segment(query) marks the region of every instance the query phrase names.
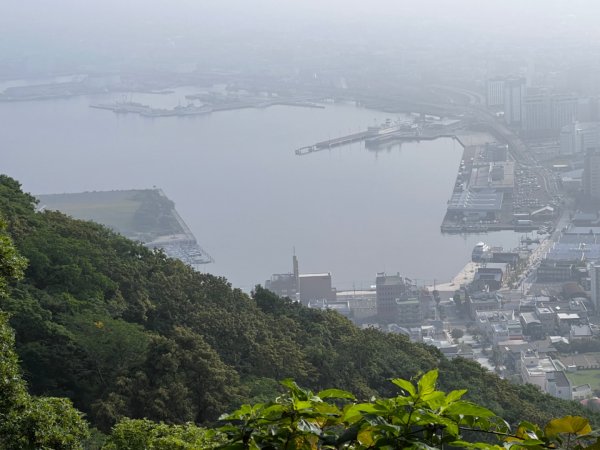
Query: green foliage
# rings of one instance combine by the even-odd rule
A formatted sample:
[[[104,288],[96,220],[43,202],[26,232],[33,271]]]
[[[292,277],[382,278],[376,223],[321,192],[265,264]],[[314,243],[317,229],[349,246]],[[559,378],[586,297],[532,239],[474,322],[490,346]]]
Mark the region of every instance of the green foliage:
[[[318,392],[332,385],[354,393],[359,399],[393,397],[397,390],[390,378],[406,379],[439,367],[441,390],[449,391],[470,387],[465,399],[488,407],[514,424],[523,419],[541,425],[556,416],[584,414],[584,410],[574,403],[551,398],[532,387],[512,385],[481,368],[477,363],[459,359],[448,362],[434,347],[410,343],[407,338],[370,329],[362,331],[336,313],[305,308],[257,286],[251,297],[230,286],[225,279],[193,271],[182,263],[130,241],[101,226],[71,219],[57,212],[34,212],[34,199],[21,191],[17,181],[0,175],[0,213],[7,222],[6,231],[23,257],[30,261],[22,280],[6,286],[6,296],[0,299],[0,309],[9,313],[16,336],[16,347],[31,394],[69,398],[88,417],[92,425],[105,433],[122,417],[145,418],[166,424],[211,423],[224,411],[232,410],[245,402],[265,402],[282,391],[276,380],[293,377],[300,384]],[[597,415],[589,415],[593,425],[600,423]]]
[[[463,330],[458,328],[455,328],[451,330],[451,335],[453,339],[459,339],[463,337],[464,336],[464,332]]]
[[[216,446],[219,442],[214,437],[215,433],[188,423],[181,425],[169,425],[162,423],[155,423],[145,419],[139,420],[126,419],[115,425],[107,442],[101,449],[106,450],[198,450]]]
[[[560,448],[569,449],[598,448],[600,440],[592,431],[587,418],[568,416],[550,421],[543,430],[533,423],[523,422],[513,432],[505,421],[486,408],[462,399],[467,390],[452,391],[447,394],[436,389],[438,370],[433,370],[424,374],[416,384],[404,379],[393,379],[392,383],[401,388],[401,393],[391,398],[374,399],[368,402],[357,402],[352,394],[343,390],[332,389],[315,394],[300,387],[290,379],[282,382],[288,391],[274,401],[262,404],[244,405],[234,412],[220,417],[226,424],[217,429],[216,438],[224,438],[226,442],[212,444],[212,448],[227,450],[250,449],[354,449],[433,449],[447,447],[473,449],[527,448],[534,449]],[[480,440],[491,436],[496,442]]]
[[[0,217],[0,296],[4,295],[9,281],[23,278],[25,268],[27,264],[26,259],[19,255],[10,236],[6,233],[7,224]]]
[[[88,437],[88,428],[80,413],[74,409],[70,401],[65,399],[42,397],[30,397],[26,390],[26,386],[21,377],[14,348],[14,338],[5,314],[0,314],[0,448],[15,449],[51,449],[60,450],[81,449],[83,440]]]

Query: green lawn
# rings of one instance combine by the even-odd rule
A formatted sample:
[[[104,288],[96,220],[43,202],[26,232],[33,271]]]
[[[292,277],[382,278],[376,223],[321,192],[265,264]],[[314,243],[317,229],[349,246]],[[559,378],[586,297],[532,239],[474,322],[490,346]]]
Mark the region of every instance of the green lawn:
[[[134,199],[137,192],[136,190],[123,191],[91,192],[72,194],[39,195],[40,205],[44,205],[51,210],[59,210],[72,217],[84,220],[89,220],[104,224],[125,235],[129,235],[135,232],[133,224],[133,218],[141,203],[139,200]]]
[[[132,239],[139,239],[147,242],[155,239],[159,236],[163,236],[183,233],[184,231],[174,215],[173,203],[154,190],[124,190],[120,191],[101,191],[67,194],[38,195],[40,206],[44,206],[49,210],[58,210],[77,219],[88,220],[103,224]]]
[[[580,370],[576,372],[566,372],[567,377],[571,382],[573,386],[585,384],[589,384],[593,390],[600,390],[600,369],[592,369],[588,370]]]

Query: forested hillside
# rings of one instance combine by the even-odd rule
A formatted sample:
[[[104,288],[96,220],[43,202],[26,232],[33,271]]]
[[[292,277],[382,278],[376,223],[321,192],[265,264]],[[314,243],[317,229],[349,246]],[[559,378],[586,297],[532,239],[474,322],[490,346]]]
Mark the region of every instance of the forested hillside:
[[[598,425],[599,421],[574,403],[561,401],[542,394],[532,386],[513,386],[481,368],[477,363],[459,359],[449,362],[433,347],[410,343],[405,337],[358,329],[338,314],[307,309],[279,298],[258,286],[251,297],[232,287],[225,279],[198,273],[183,264],[126,239],[101,226],[71,219],[57,212],[35,213],[33,197],[22,192],[17,181],[0,175],[0,213],[19,252],[29,261],[23,279],[9,286],[8,295],[0,299],[1,310],[10,313],[10,323],[16,334],[16,348],[31,394],[70,398],[78,409],[86,413],[92,425],[107,431],[120,417],[145,418],[170,423],[207,423],[244,402],[266,400],[279,390],[278,380],[289,377],[315,391],[336,386],[353,392],[361,400],[376,394],[390,396],[397,392],[389,378],[409,378],[438,367],[441,390],[468,389],[467,398],[489,408],[509,421],[526,420],[543,424],[553,417],[575,414],[585,415]]]

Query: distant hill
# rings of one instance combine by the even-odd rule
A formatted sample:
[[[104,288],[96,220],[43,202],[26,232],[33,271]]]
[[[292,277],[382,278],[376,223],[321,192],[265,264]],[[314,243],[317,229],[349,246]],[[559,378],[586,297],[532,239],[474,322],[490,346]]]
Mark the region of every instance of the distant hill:
[[[394,393],[389,377],[412,378],[437,366],[440,370],[440,387],[445,390],[467,388],[469,399],[484,405],[511,422],[524,419],[539,423],[568,414],[584,414],[598,425],[600,421],[578,405],[546,396],[533,386],[515,386],[487,371],[474,362],[461,359],[447,361],[436,348],[410,342],[404,337],[370,329],[361,330],[335,312],[308,309],[278,297],[258,286],[251,297],[232,287],[224,278],[199,273],[182,263],[125,238],[103,226],[72,219],[56,211],[35,212],[33,197],[22,192],[17,181],[0,175],[0,214],[8,223],[8,229],[20,253],[30,261],[24,280],[10,287],[9,297],[0,299],[0,308],[11,314],[10,323],[15,330],[17,350],[30,390],[35,394],[69,397],[94,425],[106,431],[121,416],[142,417],[174,423],[188,422],[209,422],[241,402],[270,398],[279,390],[277,380],[292,376],[298,383],[316,390],[333,386],[349,390],[363,398]]]

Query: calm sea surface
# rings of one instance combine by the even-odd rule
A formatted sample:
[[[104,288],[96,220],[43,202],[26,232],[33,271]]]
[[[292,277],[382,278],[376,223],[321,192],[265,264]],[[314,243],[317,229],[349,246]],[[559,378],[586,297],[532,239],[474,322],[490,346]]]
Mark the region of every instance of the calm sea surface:
[[[209,272],[227,277],[234,286],[248,290],[274,273],[290,271],[293,246],[299,258],[301,272],[332,271],[334,285],[339,288],[365,288],[373,283],[376,271],[397,272],[421,281],[448,281],[465,265],[476,242],[483,239],[494,245],[517,246],[519,236],[512,232],[495,233],[488,236],[443,236],[439,230],[461,157],[462,147],[451,139],[395,145],[374,153],[357,144],[300,157],[294,155],[293,149],[319,141],[361,130],[395,116],[348,105],[329,105],[324,109],[278,107],[221,112],[203,116],[176,118],[148,118],[89,108],[89,103],[121,99],[118,94],[59,100],[0,104],[0,171],[20,180],[25,190],[37,194],[119,189],[161,187],[173,201],[201,244],[217,261],[205,267]],[[183,94],[199,91],[191,87],[169,95],[135,94],[128,99],[156,106],[168,107],[185,103]]]

